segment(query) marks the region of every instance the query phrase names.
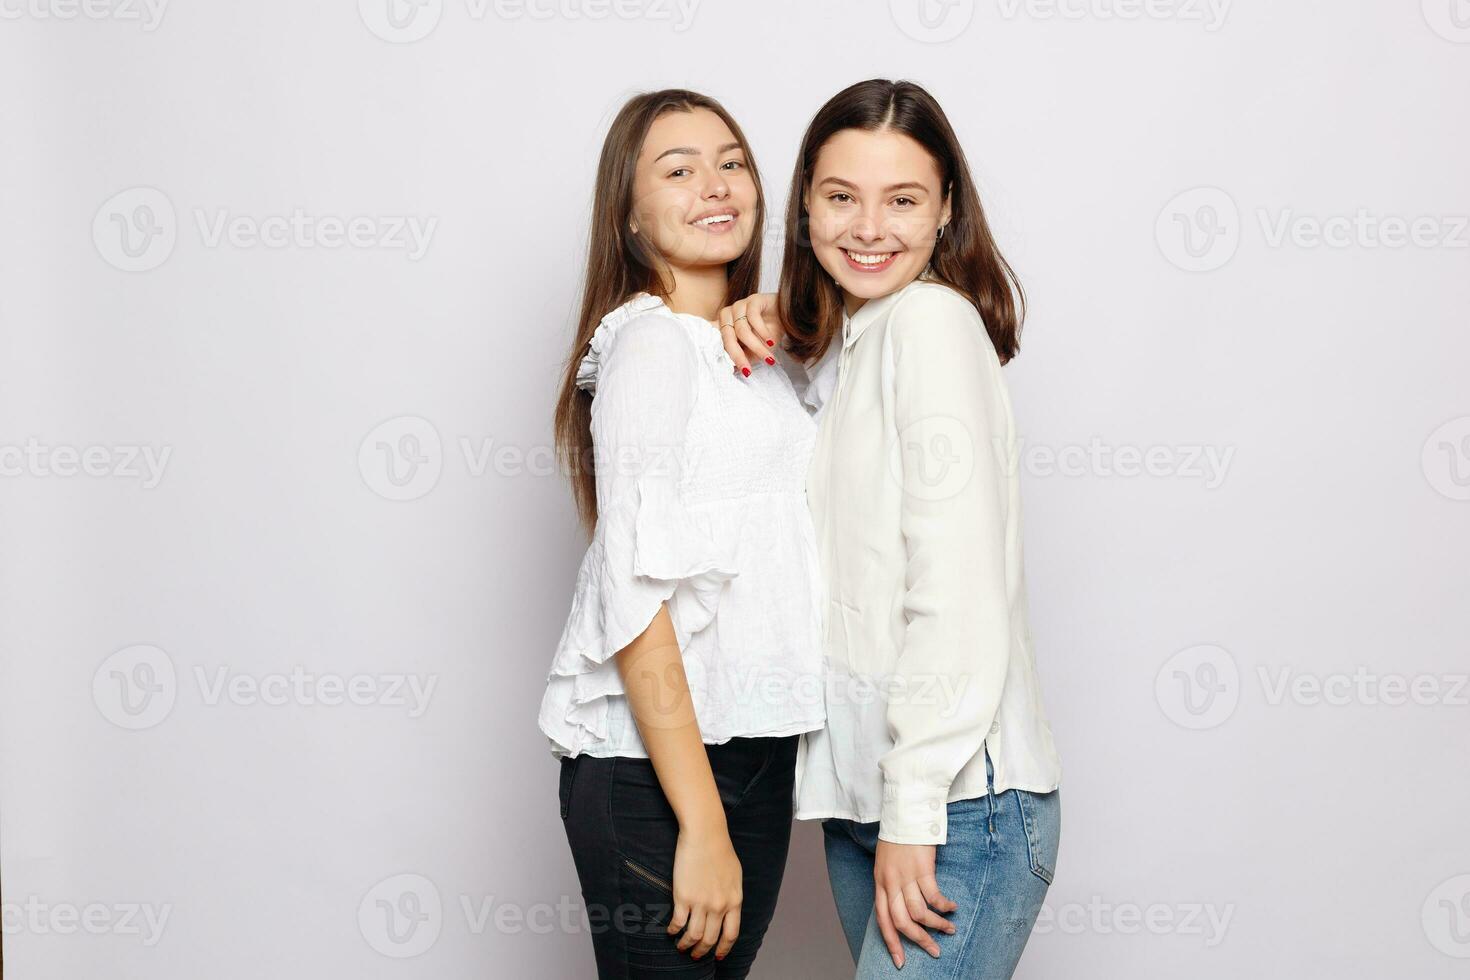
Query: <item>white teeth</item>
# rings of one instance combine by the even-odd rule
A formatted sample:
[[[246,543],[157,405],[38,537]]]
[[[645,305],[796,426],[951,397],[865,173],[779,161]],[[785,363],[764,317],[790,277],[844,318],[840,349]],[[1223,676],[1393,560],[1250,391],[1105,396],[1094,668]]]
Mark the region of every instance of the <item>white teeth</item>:
[[[871,265],[875,266],[887,261],[894,253],[886,253],[874,255],[870,254],[864,254],[848,251],[847,254],[855,261],[863,265]]]
[[[734,220],[734,215],[718,215],[696,220],[695,224],[701,226],[709,226],[714,224],[727,223]]]

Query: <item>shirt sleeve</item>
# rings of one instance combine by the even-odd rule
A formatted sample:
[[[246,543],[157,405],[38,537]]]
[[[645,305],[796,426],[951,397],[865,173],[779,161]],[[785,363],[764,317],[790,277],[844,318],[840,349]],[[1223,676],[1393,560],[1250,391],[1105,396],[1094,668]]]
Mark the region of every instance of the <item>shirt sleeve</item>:
[[[542,724],[572,748],[608,737],[607,698],[625,693],[612,657],[643,633],[667,600],[681,648],[714,618],[725,582],[737,574],[734,564],[713,539],[707,525],[683,506],[680,486],[697,448],[688,444],[687,434],[700,387],[698,355],[683,323],[651,313],[621,324],[601,355],[591,414],[598,520],[579,575],[574,610],[569,618],[548,680],[567,691],[551,701],[566,706],[563,717],[544,717]]]
[[[1005,568],[1009,463],[1013,434],[997,356],[978,313],[965,299],[945,289],[920,289],[902,299],[890,319],[896,443],[890,456],[892,472],[902,485],[901,529],[907,552],[903,604],[906,626],[895,673],[903,685],[886,710],[894,745],[878,760],[884,783],[879,837],[895,843],[944,844],[947,834],[947,798],[956,774],[979,752],[997,713],[1008,664],[1011,622]],[[915,696],[922,691],[936,692],[931,700]]]

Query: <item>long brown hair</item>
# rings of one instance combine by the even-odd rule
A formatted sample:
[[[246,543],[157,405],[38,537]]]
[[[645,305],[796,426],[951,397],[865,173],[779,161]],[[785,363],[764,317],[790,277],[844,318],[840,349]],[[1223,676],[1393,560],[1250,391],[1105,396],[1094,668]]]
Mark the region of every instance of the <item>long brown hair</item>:
[[[841,329],[843,298],[839,287],[820,265],[812,248],[805,200],[820,150],[840,130],[891,131],[908,135],[926,149],[940,170],[941,186],[950,196],[951,217],[942,237],[937,240],[927,277],[951,287],[969,300],[981,315],[1002,365],[1019,353],[1019,333],[1025,310],[1024,290],[994,241],[962,148],[940,105],[924,88],[912,82],[875,79],[854,84],[831,98],[816,114],[805,133],[795,167],[786,212],[786,237],[779,292],[779,312],[789,331],[786,349],[802,361],[821,356]]]
[[[651,125],[668,112],[704,109],[719,115],[744,150],[747,167],[757,192],[752,238],[744,253],[728,264],[725,306],[758,290],[765,207],[759,172],[742,130],[725,108],[714,99],[688,90],[668,89],[634,96],[622,107],[610,126],[600,154],[592,210],[581,309],[554,416],[554,435],[557,454],[570,480],[579,519],[590,536],[597,520],[596,478],[590,429],[592,394],[575,386],[578,366],[602,317],[642,291],[666,300],[673,286],[665,276],[666,264],[646,230],[631,231],[636,164]]]

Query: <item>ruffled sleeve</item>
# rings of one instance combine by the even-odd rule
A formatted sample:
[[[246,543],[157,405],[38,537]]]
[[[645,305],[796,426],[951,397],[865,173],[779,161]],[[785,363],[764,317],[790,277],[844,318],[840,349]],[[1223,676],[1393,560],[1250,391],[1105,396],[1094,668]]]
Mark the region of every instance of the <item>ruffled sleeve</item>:
[[[591,543],[580,567],[571,613],[557,649],[541,711],[540,726],[556,745],[573,754],[607,737],[608,698],[625,693],[612,656],[639,637],[667,600],[680,646],[713,621],[725,583],[737,574],[733,560],[716,545],[705,516],[684,506],[680,489],[686,463],[686,433],[699,391],[699,355],[688,325],[669,315],[650,309],[603,322],[578,372],[578,384],[594,391],[591,420],[599,515]]]

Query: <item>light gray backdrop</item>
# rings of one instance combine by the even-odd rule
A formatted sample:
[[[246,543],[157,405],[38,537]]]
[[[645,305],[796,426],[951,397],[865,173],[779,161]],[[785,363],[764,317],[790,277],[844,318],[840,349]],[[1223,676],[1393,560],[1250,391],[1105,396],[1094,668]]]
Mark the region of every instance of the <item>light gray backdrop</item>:
[[[677,84],[719,96],[745,125],[779,215],[797,138],[821,100],[865,76],[911,77],[932,87],[964,139],[1000,237],[1033,299],[1021,355],[1008,372],[1024,445],[1028,567],[1038,656],[1064,766],[1064,835],[1058,876],[1020,975],[1037,978],[1459,977],[1470,967],[1466,545],[1470,543],[1470,205],[1464,99],[1470,88],[1470,5],[1464,0],[952,0],[782,3],[716,0],[258,0],[0,0],[0,468],[0,834],[5,964],[12,978],[573,978],[592,974],[537,706],[583,548],[564,481],[550,470],[550,416],[575,300],[595,156],[611,113],[633,91]],[[759,978],[849,977],[824,875],[818,826],[801,823]]]

